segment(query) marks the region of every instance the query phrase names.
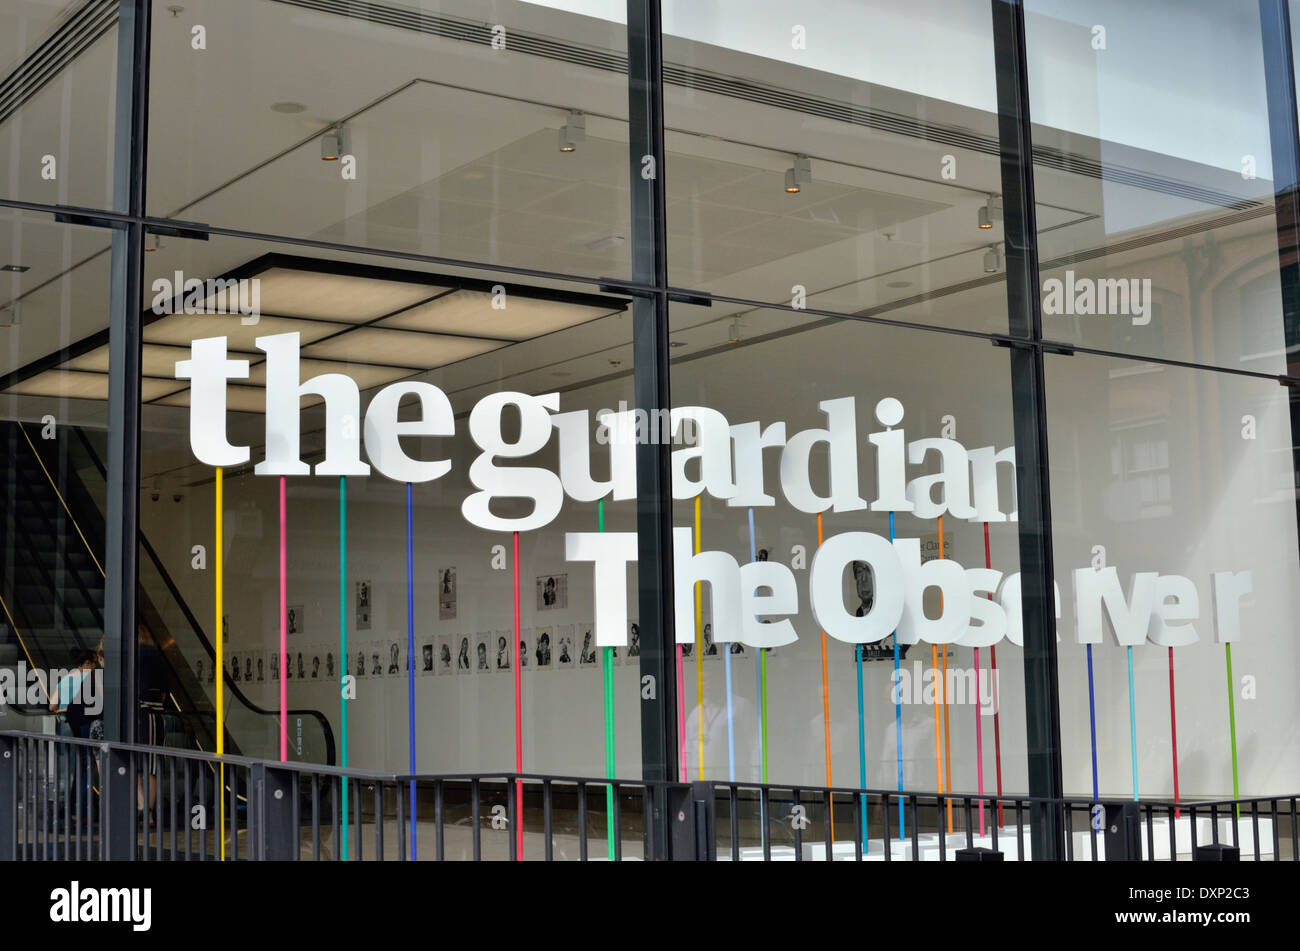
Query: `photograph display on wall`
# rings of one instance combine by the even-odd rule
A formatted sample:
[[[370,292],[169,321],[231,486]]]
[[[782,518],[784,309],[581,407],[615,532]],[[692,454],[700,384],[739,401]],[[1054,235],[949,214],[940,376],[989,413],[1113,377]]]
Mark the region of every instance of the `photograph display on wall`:
[[[456,569],[454,566],[438,570],[438,592],[439,620],[455,619],[457,615],[457,590]]]
[[[562,573],[536,577],[536,610],[561,610],[568,607],[567,574]]]
[[[458,635],[442,635],[436,639],[436,657],[435,661],[436,673],[440,676],[454,674],[456,669],[456,652],[460,639]]]
[[[593,626],[589,621],[577,626],[577,635],[579,647],[578,652],[578,663],[580,667],[594,667],[598,665],[598,652],[596,646]]]
[[[553,651],[554,631],[553,627],[540,627],[536,631],[534,650],[534,668],[540,670],[548,670],[553,668]]]
[[[475,643],[470,634],[454,635],[456,643],[454,650],[455,668],[457,675],[466,675],[474,673],[476,664]]]
[[[494,670],[501,672],[513,670],[512,655],[512,632],[497,630],[492,637],[491,663]]]
[[[571,668],[576,665],[577,653],[574,641],[575,629],[574,625],[566,625],[555,628],[555,644],[554,648],[555,666],[560,669]]]
[[[492,670],[491,645],[496,644],[491,632],[479,632],[474,639],[473,672],[487,672]]]
[[[305,633],[305,612],[303,604],[289,606],[286,612],[286,632],[288,636],[293,636]]]
[[[419,645],[419,657],[417,665],[417,671],[420,676],[430,676],[435,674],[435,668],[437,645],[435,638],[425,638]]]
[[[368,579],[356,583],[355,604],[355,628],[358,632],[371,630],[372,585]]]

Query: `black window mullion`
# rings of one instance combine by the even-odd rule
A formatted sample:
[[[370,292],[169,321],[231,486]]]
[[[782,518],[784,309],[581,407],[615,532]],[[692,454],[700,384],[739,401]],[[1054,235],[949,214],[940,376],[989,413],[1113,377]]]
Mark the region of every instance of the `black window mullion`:
[[[1023,616],[1028,794],[1032,797],[1060,798],[1063,791],[1053,563],[1044,362],[1031,135],[1023,0],[991,0],[1004,209],[1005,253],[1009,329],[1016,342],[1009,344],[1015,442]],[[1063,833],[1058,815],[1052,807],[1034,802],[1030,811],[1032,858],[1055,861],[1063,856]]]

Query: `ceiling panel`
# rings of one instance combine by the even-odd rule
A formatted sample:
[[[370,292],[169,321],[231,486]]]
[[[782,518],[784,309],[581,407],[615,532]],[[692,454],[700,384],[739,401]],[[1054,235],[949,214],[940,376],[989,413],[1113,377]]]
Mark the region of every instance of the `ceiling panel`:
[[[361,328],[341,336],[303,349],[303,357],[359,361],[387,366],[403,366],[422,370],[442,366],[507,345],[499,341],[377,328]]]
[[[612,307],[594,307],[571,303],[506,294],[504,307],[496,310],[492,306],[493,295],[485,291],[459,290],[454,293],[411,309],[379,322],[377,326],[429,332],[487,337],[515,341],[532,338],[607,315],[617,309]]]
[[[244,325],[241,318],[234,316],[194,315],[177,314],[164,317],[145,326],[143,333],[146,342],[181,345],[188,348],[192,340],[221,336],[228,337],[228,351],[256,352],[256,337],[296,332],[300,334],[302,343],[306,344],[350,328],[346,324],[318,322],[292,318],[262,317],[254,324]]]

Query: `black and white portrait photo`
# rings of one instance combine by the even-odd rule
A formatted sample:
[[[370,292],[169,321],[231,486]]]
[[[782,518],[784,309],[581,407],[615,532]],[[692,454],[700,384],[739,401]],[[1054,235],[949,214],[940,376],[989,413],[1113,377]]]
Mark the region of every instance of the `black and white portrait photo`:
[[[358,650],[356,657],[356,662],[355,667],[352,673],[358,679],[366,677],[368,669],[366,663],[366,658],[364,650]]]
[[[499,671],[508,671],[513,669],[511,658],[512,647],[510,637],[504,632],[498,632],[495,636],[495,655],[494,668]]]
[[[640,631],[639,624],[635,621],[631,621],[629,627],[629,639],[626,654],[628,658],[639,658],[641,652],[640,637]]]
[[[332,651],[325,654],[325,679],[332,681],[336,678],[336,671],[334,655]]]
[[[562,669],[576,667],[576,651],[574,643],[574,628],[571,624],[557,629],[556,634],[556,644],[554,649],[556,666]]]
[[[718,656],[718,649],[713,640],[711,623],[704,623],[702,630],[702,652],[705,657],[713,657]]]
[[[370,580],[356,582],[356,618],[355,629],[359,631],[371,630],[371,607],[372,589]]]
[[[561,610],[567,608],[568,604],[567,589],[567,574],[556,574],[536,577],[536,610]]]
[[[421,673],[426,675],[434,672],[434,655],[435,647],[432,642],[421,644]]]
[[[318,651],[313,651],[311,657],[311,662],[310,679],[320,679],[320,674],[321,658]]]
[[[456,567],[447,567],[439,570],[437,578],[438,592],[439,620],[445,620],[454,619],[457,615],[457,600]]]
[[[459,639],[453,635],[440,637],[437,644],[436,671],[438,675],[449,675],[455,672],[455,656],[456,643]]]
[[[474,668],[476,672],[485,671],[490,671],[492,668],[489,662],[489,641],[490,635],[486,634],[479,634],[476,639],[474,663]]]
[[[530,665],[529,661],[528,646],[532,639],[532,633],[531,629],[526,629],[521,631],[518,654],[518,665],[520,670],[527,669]]]
[[[278,683],[280,679],[280,656],[278,651],[271,651],[269,657],[270,679],[272,683]]]
[[[389,651],[388,676],[398,676],[402,671],[400,663],[400,654],[399,645],[395,642],[390,642]]]
[[[457,649],[456,660],[456,668],[458,673],[465,674],[472,673],[474,661],[471,655],[470,638],[463,635],[459,637],[459,645]]]
[[[535,645],[535,665],[537,669],[550,669],[552,665],[552,641],[553,633],[551,628],[545,627],[537,629]]]
[[[581,646],[579,654],[579,666],[584,667],[595,666],[597,662],[597,653],[593,631],[590,625],[580,625],[578,630],[582,631],[581,638]]]
[[[287,635],[291,636],[304,633],[304,627],[305,613],[302,605],[292,605],[287,608],[286,623],[286,629]]]
[[[383,677],[383,668],[380,651],[377,645],[371,650],[370,661],[370,677]]]

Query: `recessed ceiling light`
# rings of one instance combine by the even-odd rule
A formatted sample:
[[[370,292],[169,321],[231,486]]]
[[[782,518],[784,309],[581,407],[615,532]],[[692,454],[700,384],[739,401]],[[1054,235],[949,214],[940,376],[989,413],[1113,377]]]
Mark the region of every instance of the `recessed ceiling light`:
[[[304,112],[306,108],[305,104],[291,101],[283,101],[274,103],[270,106],[271,110],[278,113],[287,114],[296,114]]]
[[[678,348],[685,347],[688,345],[684,342],[680,341],[673,340],[675,341],[670,341],[669,346],[672,348]]]
[[[0,271],[15,273],[24,273],[30,270],[30,266],[26,266],[15,264],[8,264],[0,267]]]
[[[886,283],[886,287],[897,289],[907,288],[913,286],[913,282],[904,280],[894,280]]]

